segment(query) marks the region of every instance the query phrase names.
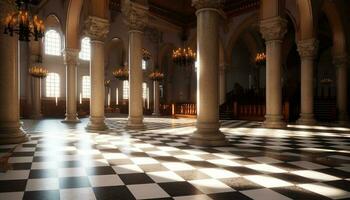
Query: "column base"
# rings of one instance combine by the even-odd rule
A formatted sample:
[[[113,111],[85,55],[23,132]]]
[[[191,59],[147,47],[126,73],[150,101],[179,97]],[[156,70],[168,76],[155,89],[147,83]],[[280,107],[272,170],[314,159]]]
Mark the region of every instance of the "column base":
[[[188,142],[193,145],[202,146],[214,147],[217,146],[226,146],[229,144],[225,137],[225,136],[219,129],[220,126],[219,123],[214,123],[210,124],[204,123],[197,123],[197,129],[190,137]]]
[[[79,123],[81,122],[77,116],[77,114],[70,115],[66,114],[66,118],[62,121],[60,122],[65,123]]]
[[[21,143],[26,142],[29,140],[29,135],[25,133],[25,131],[21,128],[13,128],[5,129],[7,128],[2,128],[0,131],[0,145],[9,144],[17,144]]]
[[[314,115],[312,114],[305,114],[301,113],[300,116],[301,117],[297,120],[297,124],[304,125],[315,125],[317,123],[315,119],[314,120]]]
[[[134,129],[141,129],[145,128],[145,126],[143,122],[143,117],[130,117],[129,115],[128,121],[127,128]]]
[[[283,116],[281,115],[265,115],[265,120],[262,125],[265,128],[272,128],[274,129],[285,128],[287,127],[287,123],[284,121],[283,120]]]
[[[90,120],[88,124],[85,129],[89,131],[104,131],[108,130],[108,126],[105,124],[104,119],[106,118],[102,117],[90,117]]]

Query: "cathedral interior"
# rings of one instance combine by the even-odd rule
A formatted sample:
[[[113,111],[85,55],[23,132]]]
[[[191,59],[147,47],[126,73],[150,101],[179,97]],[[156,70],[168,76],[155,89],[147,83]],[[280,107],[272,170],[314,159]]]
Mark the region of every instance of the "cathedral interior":
[[[0,0],[0,200],[77,200],[132,200],[136,199],[183,200],[350,200],[350,132],[349,107],[350,21],[350,1],[346,0]]]

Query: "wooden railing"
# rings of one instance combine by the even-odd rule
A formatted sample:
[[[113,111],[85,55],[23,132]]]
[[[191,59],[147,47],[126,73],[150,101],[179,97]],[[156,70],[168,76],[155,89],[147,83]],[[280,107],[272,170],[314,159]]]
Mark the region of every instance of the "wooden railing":
[[[234,102],[233,105],[233,116],[235,119],[254,120],[264,120],[264,117],[266,113],[266,105],[264,104],[239,104],[238,102]],[[284,102],[282,109],[282,112],[284,120],[287,121],[289,120],[289,112],[290,114],[289,102]]]
[[[187,117],[192,118],[196,117],[197,111],[196,104],[192,103],[175,103],[173,104],[162,104],[160,107],[160,111],[162,115],[170,115],[176,117]]]

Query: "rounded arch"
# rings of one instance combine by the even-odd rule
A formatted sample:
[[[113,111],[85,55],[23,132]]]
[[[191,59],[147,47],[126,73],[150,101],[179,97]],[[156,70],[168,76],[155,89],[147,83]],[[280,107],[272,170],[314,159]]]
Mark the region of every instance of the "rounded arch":
[[[297,4],[299,17],[299,22],[300,26],[299,29],[295,29],[300,33],[298,35],[300,39],[300,40],[304,40],[314,38],[315,31],[314,30],[314,19],[312,5],[311,0],[297,0]]]
[[[346,38],[345,36],[343,24],[338,10],[335,3],[330,1],[324,1],[322,8],[322,10],[325,14],[328,20],[332,30],[333,50],[333,54],[337,55],[341,55],[346,53]]]
[[[68,8],[67,13],[66,32],[66,47],[69,48],[80,49],[80,41],[79,30],[80,18],[80,14],[82,9],[83,1],[85,0],[69,0]]]
[[[126,56],[126,48],[124,42],[121,38],[117,37],[114,37],[109,41],[105,47],[105,61],[111,61],[111,58],[115,58],[116,60],[114,61],[118,62],[119,60],[119,63],[107,63],[108,65],[111,64],[124,65],[126,61],[127,63]],[[114,68],[117,66],[112,66],[110,67]]]
[[[52,13],[48,15],[47,16],[45,19],[45,23],[46,29],[56,29],[56,30],[61,32],[62,28],[61,20],[59,18],[56,14]]]
[[[244,20],[236,27],[239,27],[235,29],[229,37],[229,40],[226,49],[227,55],[231,55],[233,50],[234,46],[239,38],[242,32],[249,28],[251,26],[255,23],[258,22],[258,14],[255,12],[249,16]],[[231,56],[228,56],[227,58],[227,62],[232,64],[232,60]]]

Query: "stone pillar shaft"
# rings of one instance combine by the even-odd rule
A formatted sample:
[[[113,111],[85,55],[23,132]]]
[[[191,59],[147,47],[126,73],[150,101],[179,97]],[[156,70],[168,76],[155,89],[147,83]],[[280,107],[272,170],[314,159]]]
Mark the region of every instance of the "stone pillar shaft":
[[[347,85],[348,81],[347,80],[347,72],[348,74],[347,64],[348,62],[346,54],[339,56],[334,56],[334,58],[333,62],[336,67],[337,83],[337,104],[338,116],[338,120],[340,124],[347,124],[348,120],[348,115],[347,106],[348,102]]]
[[[18,41],[17,34],[11,37],[2,33],[0,35],[0,102],[0,144],[4,144],[19,143],[24,142],[28,140],[27,136],[21,128],[20,122],[19,105],[19,77],[18,54]],[[2,20],[8,12],[13,11],[14,8],[9,5],[6,1],[0,1],[0,16]]]
[[[317,53],[318,47],[318,41],[314,39],[305,40],[298,42],[298,48],[299,54],[301,58],[301,112],[300,117],[298,121],[299,124],[312,125],[316,123],[314,119],[314,111],[313,107],[314,101],[314,89],[313,85],[314,69],[314,59]]]
[[[156,116],[160,114],[159,110],[160,100],[160,95],[159,82],[157,81],[153,81],[154,90],[153,88],[154,94],[154,108],[153,115],[157,115]]]
[[[138,127],[143,127],[143,107],[142,90],[143,74],[141,66],[142,62],[142,31],[132,30],[129,33],[129,111],[128,126],[137,128]]]
[[[219,105],[221,105],[225,103],[226,101],[226,67],[227,66],[223,65],[221,67],[220,65],[219,80]]]
[[[136,128],[136,129],[144,127],[143,120],[143,105],[142,92],[143,74],[141,65],[142,63],[142,51],[143,31],[147,23],[148,18],[147,13],[148,8],[143,5],[129,1],[125,1],[122,12],[124,16],[124,20],[127,25],[129,29],[129,110],[128,125],[126,125],[130,128]]]
[[[189,142],[192,144],[204,146],[220,146],[226,144],[225,136],[219,130],[220,125],[219,122],[219,79],[219,40],[218,42],[219,34],[220,6],[221,6],[220,1],[193,0],[192,3],[197,9],[196,16],[197,14],[197,49],[199,64],[197,82],[197,122],[196,126],[198,128],[190,138]]]
[[[80,122],[78,118],[77,109],[77,72],[78,60],[79,50],[77,49],[65,49],[64,53],[63,51],[64,60],[66,67],[66,117],[64,121],[62,122],[73,123]]]
[[[264,127],[271,128],[282,128],[286,126],[286,124],[283,120],[282,111],[282,88],[281,79],[282,57],[282,41],[285,34],[287,30],[287,21],[279,17],[274,18],[261,21],[260,30],[266,42],[266,113],[265,118]]]
[[[96,17],[90,16],[86,22],[86,29],[85,31],[91,40],[91,52],[90,69],[91,87],[90,110],[90,120],[86,128],[86,129],[96,131],[103,131],[108,128],[105,123],[104,108],[105,104],[104,102],[105,98],[104,73],[105,64],[104,59],[105,58],[104,51],[104,41],[109,31],[109,24],[108,20]]]

